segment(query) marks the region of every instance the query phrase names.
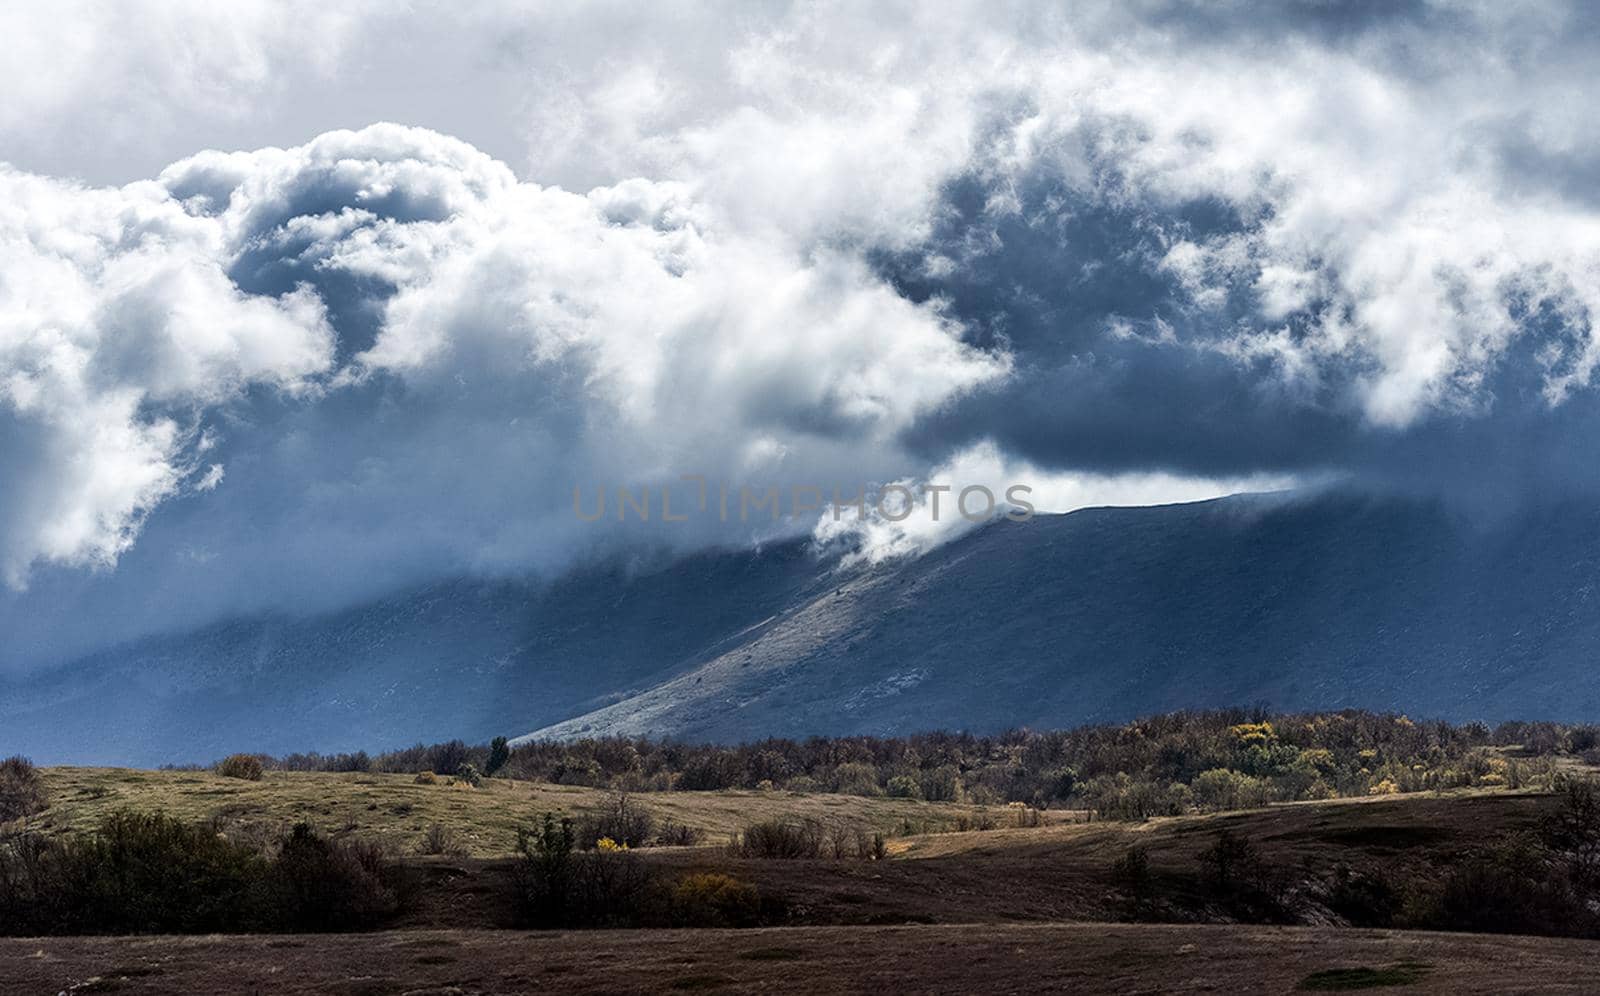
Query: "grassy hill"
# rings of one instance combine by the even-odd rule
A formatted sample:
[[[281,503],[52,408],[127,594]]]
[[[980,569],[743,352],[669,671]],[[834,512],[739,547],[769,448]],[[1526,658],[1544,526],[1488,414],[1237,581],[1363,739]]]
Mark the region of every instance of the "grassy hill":
[[[305,772],[267,772],[259,782],[223,777],[209,771],[140,770],[117,768],[59,767],[41,769],[52,804],[29,825],[48,834],[92,830],[108,813],[124,808],[163,812],[181,819],[213,821],[225,832],[265,838],[279,835],[295,823],[305,820],[330,837],[354,837],[379,843],[398,855],[415,854],[431,826],[447,827],[473,857],[509,856],[514,850],[517,828],[529,826],[538,814],[549,811],[576,817],[599,811],[614,794],[597,788],[487,778],[477,789],[454,783],[420,784],[409,774]],[[843,823],[886,834],[944,831],[985,818],[1000,820],[1004,812],[960,804],[850,795],[764,791],[637,793],[633,798],[659,818],[699,830],[706,840],[720,842],[749,823],[781,816],[799,816]]]
[[[174,937],[0,938],[0,991],[274,991],[295,993],[1018,990],[1239,992],[1381,989],[1401,992],[1584,992],[1600,976],[1600,797],[1593,729],[1538,724],[1484,731],[1361,714],[1250,719],[1229,714],[1178,714],[1121,726],[993,737],[771,741],[737,748],[604,740],[520,749],[501,772],[472,786],[486,749],[454,742],[364,758],[368,771],[283,770],[354,763],[350,757],[269,758],[259,780],[210,771],[56,767],[36,772],[47,806],[0,829],[0,925],[19,910],[39,934],[152,930],[129,906],[154,911]],[[671,789],[626,794],[630,814],[648,813],[655,829],[626,851],[582,849],[617,814],[621,789],[655,783]],[[963,802],[885,794],[915,785],[949,788]],[[183,920],[188,903],[219,897],[215,920]],[[336,899],[351,918],[305,919]],[[176,822],[129,822],[122,814],[162,813]],[[559,818],[574,819],[578,835],[565,850]],[[163,893],[163,881],[217,885]],[[120,919],[95,918],[108,895]],[[763,786],[692,790],[707,781]],[[463,775],[437,776],[430,767],[447,761]],[[539,774],[584,778],[591,784],[537,780]]]

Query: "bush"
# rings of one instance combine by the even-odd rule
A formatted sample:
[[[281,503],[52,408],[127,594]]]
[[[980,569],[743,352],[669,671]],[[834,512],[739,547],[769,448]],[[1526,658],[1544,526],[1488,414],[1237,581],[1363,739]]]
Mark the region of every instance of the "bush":
[[[1285,876],[1262,859],[1250,841],[1227,830],[1219,832],[1213,845],[1201,854],[1202,884],[1209,892],[1209,897],[1223,906],[1237,919],[1248,922],[1283,922],[1290,917],[1286,906],[1287,886]]]
[[[259,782],[263,778],[264,769],[260,756],[245,754],[232,754],[216,765],[215,772],[221,776]]]
[[[467,855],[468,850],[454,829],[438,823],[430,825],[418,847],[418,853],[423,855],[438,856],[463,857]]]
[[[493,777],[510,760],[511,752],[507,738],[503,736],[496,736],[491,743],[489,756],[484,769],[485,775]]]
[[[704,837],[704,833],[697,828],[692,827],[669,820],[665,820],[661,824],[656,837],[657,843],[662,846],[694,846],[700,844]]]
[[[262,884],[266,863],[254,849],[228,841],[203,824],[189,824],[161,815],[119,811],[108,816],[93,835],[49,840],[21,834],[0,847],[0,919],[7,932],[25,934],[158,933],[234,932],[252,929],[264,919]]]
[[[205,823],[186,823],[163,815],[120,811],[107,816],[93,834],[46,839],[36,834],[14,834],[0,840],[0,932],[15,934],[237,933],[264,930],[320,931],[365,928],[401,911],[406,896],[400,871],[386,864],[375,847],[326,841],[305,824],[296,827],[270,858],[251,845],[231,840]]]
[[[1364,927],[1389,927],[1394,923],[1402,904],[1402,896],[1386,879],[1374,873],[1356,871],[1342,864],[1335,868],[1327,887],[1326,906],[1353,926]]]
[[[879,783],[877,769],[871,764],[853,762],[839,765],[834,775],[835,791],[841,794],[868,796],[878,796],[883,794]]]
[[[1137,920],[1147,919],[1151,916],[1154,894],[1154,877],[1150,868],[1147,850],[1142,846],[1137,845],[1130,848],[1113,863],[1111,871],[1113,880],[1117,886],[1127,892],[1129,899],[1129,916]]]
[[[463,764],[469,760],[469,749],[462,740],[454,740],[449,742],[428,747],[425,752],[427,767],[435,773],[442,776],[455,776]]]
[[[609,797],[601,811],[584,816],[577,826],[575,839],[578,847],[586,850],[594,848],[600,839],[609,838],[617,844],[632,848],[642,847],[650,840],[655,824],[653,814],[644,806],[635,802],[625,793]]]
[[[460,784],[475,788],[481,785],[482,777],[475,767],[469,763],[462,763],[457,767],[454,779],[454,784]]]
[[[887,793],[890,797],[916,799],[922,798],[922,787],[919,780],[909,775],[897,775],[890,778],[887,785]]]
[[[13,756],[0,762],[0,824],[30,816],[47,808],[47,796],[38,770],[29,759],[19,756]]]
[[[825,840],[824,828],[818,821],[806,819],[802,820],[779,818],[748,825],[730,846],[730,853],[736,856],[767,859],[790,859],[817,858],[822,856]]]
[[[269,872],[268,887],[272,903],[272,918],[278,928],[313,932],[359,929],[373,926],[401,910],[405,883],[398,869],[386,863],[380,847],[364,842],[334,842],[321,837],[309,824],[299,823],[291,830]]]
[[[529,925],[540,928],[617,927],[635,926],[645,921],[652,910],[652,875],[630,850],[578,852],[575,848],[576,835],[571,820],[544,814],[533,829],[519,829],[515,879],[521,915]]]
[[[1206,770],[1196,776],[1190,786],[1194,801],[1200,807],[1212,810],[1228,810],[1263,807],[1271,800],[1271,785],[1265,780],[1224,768]]]
[[[754,886],[725,874],[717,873],[699,873],[686,876],[674,884],[669,895],[671,920],[674,925],[700,927],[742,927],[759,925],[763,919],[763,906],[760,893]]]

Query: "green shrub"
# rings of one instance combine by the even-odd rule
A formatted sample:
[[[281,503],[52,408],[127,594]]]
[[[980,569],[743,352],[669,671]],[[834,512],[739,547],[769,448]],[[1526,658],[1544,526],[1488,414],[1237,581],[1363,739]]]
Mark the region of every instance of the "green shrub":
[[[503,736],[497,736],[491,742],[489,755],[483,772],[488,776],[494,776],[510,760],[511,752],[507,738]]]
[[[878,796],[883,794],[879,781],[877,769],[871,764],[853,762],[839,765],[834,774],[834,790],[841,794],[868,796]]]
[[[0,918],[7,932],[48,934],[236,932],[259,928],[266,914],[262,885],[267,862],[255,849],[229,841],[204,824],[189,824],[162,815],[120,811],[108,815],[94,834],[46,840],[34,835],[17,835],[0,848]]]
[[[755,886],[722,873],[695,873],[680,879],[670,889],[670,916],[674,925],[700,927],[739,927],[754,926],[762,922],[763,914],[761,895]]]
[[[475,788],[481,786],[482,776],[472,764],[464,762],[458,766],[454,778],[454,784],[463,784]]]
[[[538,928],[627,927],[645,923],[657,909],[651,871],[629,850],[579,852],[575,847],[576,836],[571,820],[544,814],[534,828],[518,830],[518,859],[514,874],[521,916],[527,924]]]
[[[107,816],[93,833],[52,838],[34,834],[12,834],[0,840],[0,933],[25,934],[237,933],[264,930],[322,931],[367,928],[401,911],[408,896],[400,870],[385,863],[380,852],[370,846],[326,841],[302,823],[269,856],[249,844],[231,840],[206,823],[188,823],[159,814],[118,811]]]
[[[0,825],[32,815],[47,808],[47,796],[39,771],[29,759],[19,756],[13,756],[0,762]]]
[[[216,771],[220,776],[259,782],[264,775],[264,766],[260,756],[238,753],[229,756],[216,765]]]
[[[922,798],[922,789],[919,780],[909,775],[895,775],[889,779],[887,786],[887,793],[890,797],[918,799]]]

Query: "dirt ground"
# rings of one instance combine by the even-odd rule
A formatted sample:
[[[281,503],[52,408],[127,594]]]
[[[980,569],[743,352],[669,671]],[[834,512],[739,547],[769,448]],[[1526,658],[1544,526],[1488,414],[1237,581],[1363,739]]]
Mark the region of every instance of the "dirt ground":
[[[340,996],[479,994],[696,992],[736,993],[1199,993],[1252,994],[1376,989],[1380,993],[1520,994],[1600,992],[1600,942],[1320,928],[1086,924],[992,925],[538,933],[487,931],[416,931],[334,936],[0,939],[0,991],[8,995],[69,993],[336,994]]]

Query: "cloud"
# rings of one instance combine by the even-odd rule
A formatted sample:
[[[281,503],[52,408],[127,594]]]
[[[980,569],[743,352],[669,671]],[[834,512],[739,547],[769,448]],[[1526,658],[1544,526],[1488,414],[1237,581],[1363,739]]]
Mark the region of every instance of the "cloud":
[[[0,448],[9,497],[0,508],[0,558],[14,587],[39,566],[114,567],[164,502],[157,548],[211,551],[209,556],[134,565],[202,602],[297,609],[448,572],[556,569],[586,548],[626,546],[629,532],[597,539],[570,512],[573,485],[659,487],[689,472],[747,484],[851,478],[860,466],[912,467],[897,438],[921,416],[1008,373],[1005,353],[972,348],[938,305],[903,299],[856,253],[818,246],[804,253],[717,223],[678,183],[633,180],[579,194],[518,181],[505,166],[461,142],[425,130],[384,125],[326,134],[299,148],[198,154],[130,187],[98,190],[7,171],[10,210],[0,220],[5,269],[0,425],[24,444]],[[740,537],[711,524],[639,539],[648,546],[683,548]]]
[[[817,548],[842,552],[842,564],[877,563],[898,557],[917,556],[1003,517],[1022,521],[1036,514],[1063,514],[1091,507],[1123,505],[1156,505],[1199,501],[1235,494],[1279,491],[1314,482],[1288,475],[1258,475],[1228,479],[1191,477],[1162,472],[1106,474],[1051,471],[1008,456],[992,441],[986,440],[959,451],[925,475],[889,482],[869,495],[864,516],[849,508],[827,509],[818,516],[811,536]]]
[[[6,170],[0,172],[0,314],[0,437],[11,441],[0,453],[6,487],[0,506],[0,576],[13,587],[22,587],[35,561],[108,568],[131,544],[145,515],[192,479],[196,468],[185,458],[195,412],[226,402],[250,384],[297,391],[328,364],[332,334],[316,295],[301,287],[274,298],[241,294],[225,273],[214,232],[191,218],[158,187],[149,183],[116,191],[87,189]]]
[[[1029,5],[706,4],[692,9],[485,4],[464,15],[440,3],[311,9],[166,7],[148,22],[97,9],[64,37],[60,19],[13,14],[15,96],[0,116],[7,148],[49,173],[99,175],[164,154],[121,186],[89,186],[9,167],[0,174],[0,574],[31,592],[0,597],[0,623],[51,647],[71,614],[95,611],[109,638],[239,611],[310,611],[454,572],[556,570],[576,557],[758,541],[774,532],[747,524],[582,526],[570,513],[571,485],[660,487],[689,472],[758,488],[1026,475],[1055,489],[1050,507],[1164,501],[1330,476],[1455,494],[1572,496],[1600,489],[1582,444],[1600,425],[1594,390],[1600,230],[1594,124],[1567,109],[1587,102],[1596,17],[1572,4],[1202,4],[1151,0],[1051,9]],[[917,550],[947,534],[875,524],[855,538],[869,550]]]

